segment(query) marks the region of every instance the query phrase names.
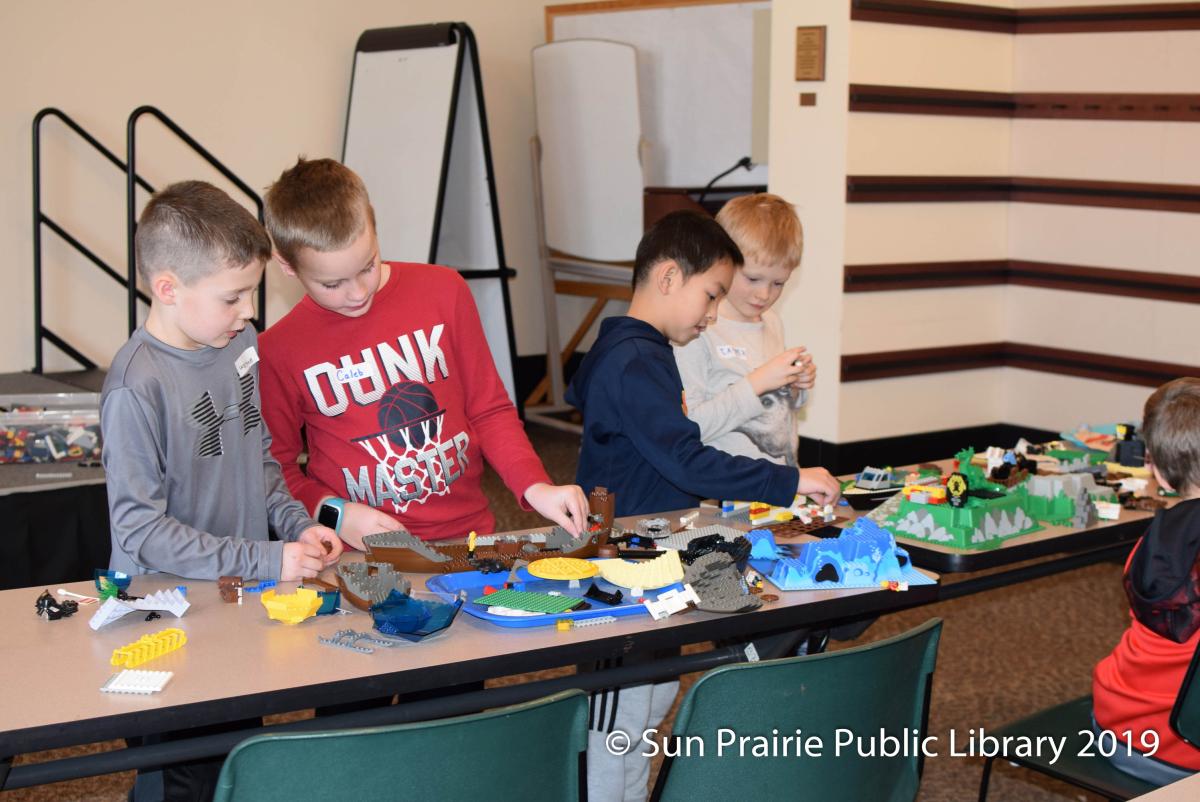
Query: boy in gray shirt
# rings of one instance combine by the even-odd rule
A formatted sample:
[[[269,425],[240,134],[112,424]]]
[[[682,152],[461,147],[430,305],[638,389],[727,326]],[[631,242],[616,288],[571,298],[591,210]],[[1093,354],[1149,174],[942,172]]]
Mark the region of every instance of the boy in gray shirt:
[[[112,534],[111,568],[130,574],[166,572],[189,578],[214,579],[222,575],[289,580],[313,577],[339,557],[343,545],[332,530],[315,523],[289,493],[270,451],[270,437],[261,418],[255,330],[247,324],[254,312],[254,294],[271,251],[267,234],[254,217],[220,190],[202,181],[174,183],[150,199],[139,222],[135,243],[138,270],[153,299],[148,318],[116,355],[102,390],[101,415]],[[274,528],[281,541],[268,540],[268,527]]]

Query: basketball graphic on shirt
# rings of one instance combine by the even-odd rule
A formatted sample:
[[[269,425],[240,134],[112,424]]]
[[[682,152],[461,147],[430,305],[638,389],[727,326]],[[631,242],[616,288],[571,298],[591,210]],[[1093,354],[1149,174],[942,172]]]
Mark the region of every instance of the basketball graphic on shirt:
[[[412,445],[419,448],[425,444],[426,436],[420,424],[431,420],[445,411],[438,407],[436,398],[427,386],[418,382],[404,381],[391,386],[384,393],[378,402],[377,416],[380,432],[372,436],[385,435],[395,446],[404,447],[406,443],[402,433],[407,433]]]

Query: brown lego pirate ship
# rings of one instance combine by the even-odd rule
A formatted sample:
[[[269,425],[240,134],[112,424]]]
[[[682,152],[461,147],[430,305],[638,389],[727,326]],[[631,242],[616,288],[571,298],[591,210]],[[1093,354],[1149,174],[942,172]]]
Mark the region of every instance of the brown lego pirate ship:
[[[369,562],[391,564],[397,571],[413,573],[446,573],[480,570],[485,572],[509,570],[517,560],[529,562],[546,557],[565,557],[588,558],[597,556],[600,547],[608,542],[614,519],[615,496],[602,487],[596,487],[589,496],[589,515],[584,534],[577,539],[561,527],[555,526],[549,532],[512,535],[476,536],[473,550],[468,542],[445,543],[424,541],[403,530],[366,535],[363,539]]]

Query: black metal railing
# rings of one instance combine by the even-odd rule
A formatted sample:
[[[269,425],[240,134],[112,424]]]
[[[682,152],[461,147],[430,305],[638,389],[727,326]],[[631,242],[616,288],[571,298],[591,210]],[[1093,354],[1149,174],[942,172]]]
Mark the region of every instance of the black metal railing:
[[[128,260],[127,275],[129,330],[131,334],[137,326],[136,266],[134,244],[137,222],[136,189],[139,182],[136,175],[136,136],[137,124],[141,117],[148,115],[152,116],[239,190],[254,202],[260,223],[264,221],[264,206],[262,198],[188,133],[156,107],[145,105],[137,108],[130,115],[127,122],[127,158],[125,167],[127,179],[127,238]],[[266,276],[265,270],[258,286],[258,313],[253,322],[256,329],[261,332],[265,326]]]
[[[34,323],[35,364],[32,372],[43,373],[44,340],[50,342],[86,369],[94,369],[96,364],[43,324],[42,251],[42,226],[47,227],[106,274],[131,291],[133,299],[148,303],[149,299],[124,277],[72,234],[44,213],[41,203],[41,124],[47,117],[55,117],[122,172],[127,173],[126,164],[75,121],[59,109],[50,107],[43,109],[34,117],[32,131],[33,195]],[[153,187],[139,176],[133,175],[134,183],[153,193]]]
[[[263,221],[264,204],[260,196],[175,122],[154,106],[141,106],[131,113],[127,122],[127,160],[123,161],[69,116],[57,108],[44,108],[34,117],[32,129],[33,179],[34,342],[35,352],[34,374],[44,371],[44,342],[48,341],[84,368],[89,370],[98,367],[93,361],[44,324],[42,268],[42,227],[48,228],[99,269],[126,289],[129,334],[137,328],[138,301],[149,304],[150,298],[137,287],[134,241],[137,222],[137,187],[153,194],[155,188],[136,173],[136,132],[138,119],[146,115],[152,116],[254,203],[259,221]],[[43,211],[41,188],[41,123],[50,116],[57,119],[126,175],[127,269],[124,276]],[[258,313],[253,323],[260,332],[265,324],[266,280],[265,271],[258,288]]]

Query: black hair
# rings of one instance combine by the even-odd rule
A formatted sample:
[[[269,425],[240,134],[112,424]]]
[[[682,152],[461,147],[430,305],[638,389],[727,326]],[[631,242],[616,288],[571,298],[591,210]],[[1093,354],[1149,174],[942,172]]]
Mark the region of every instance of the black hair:
[[[729,260],[735,268],[744,264],[744,258],[737,245],[716,220],[707,215],[687,210],[671,212],[659,220],[643,235],[636,252],[633,281],[634,289],[647,280],[654,266],[669,259],[679,266],[685,280],[693,275],[703,273],[722,260]]]

